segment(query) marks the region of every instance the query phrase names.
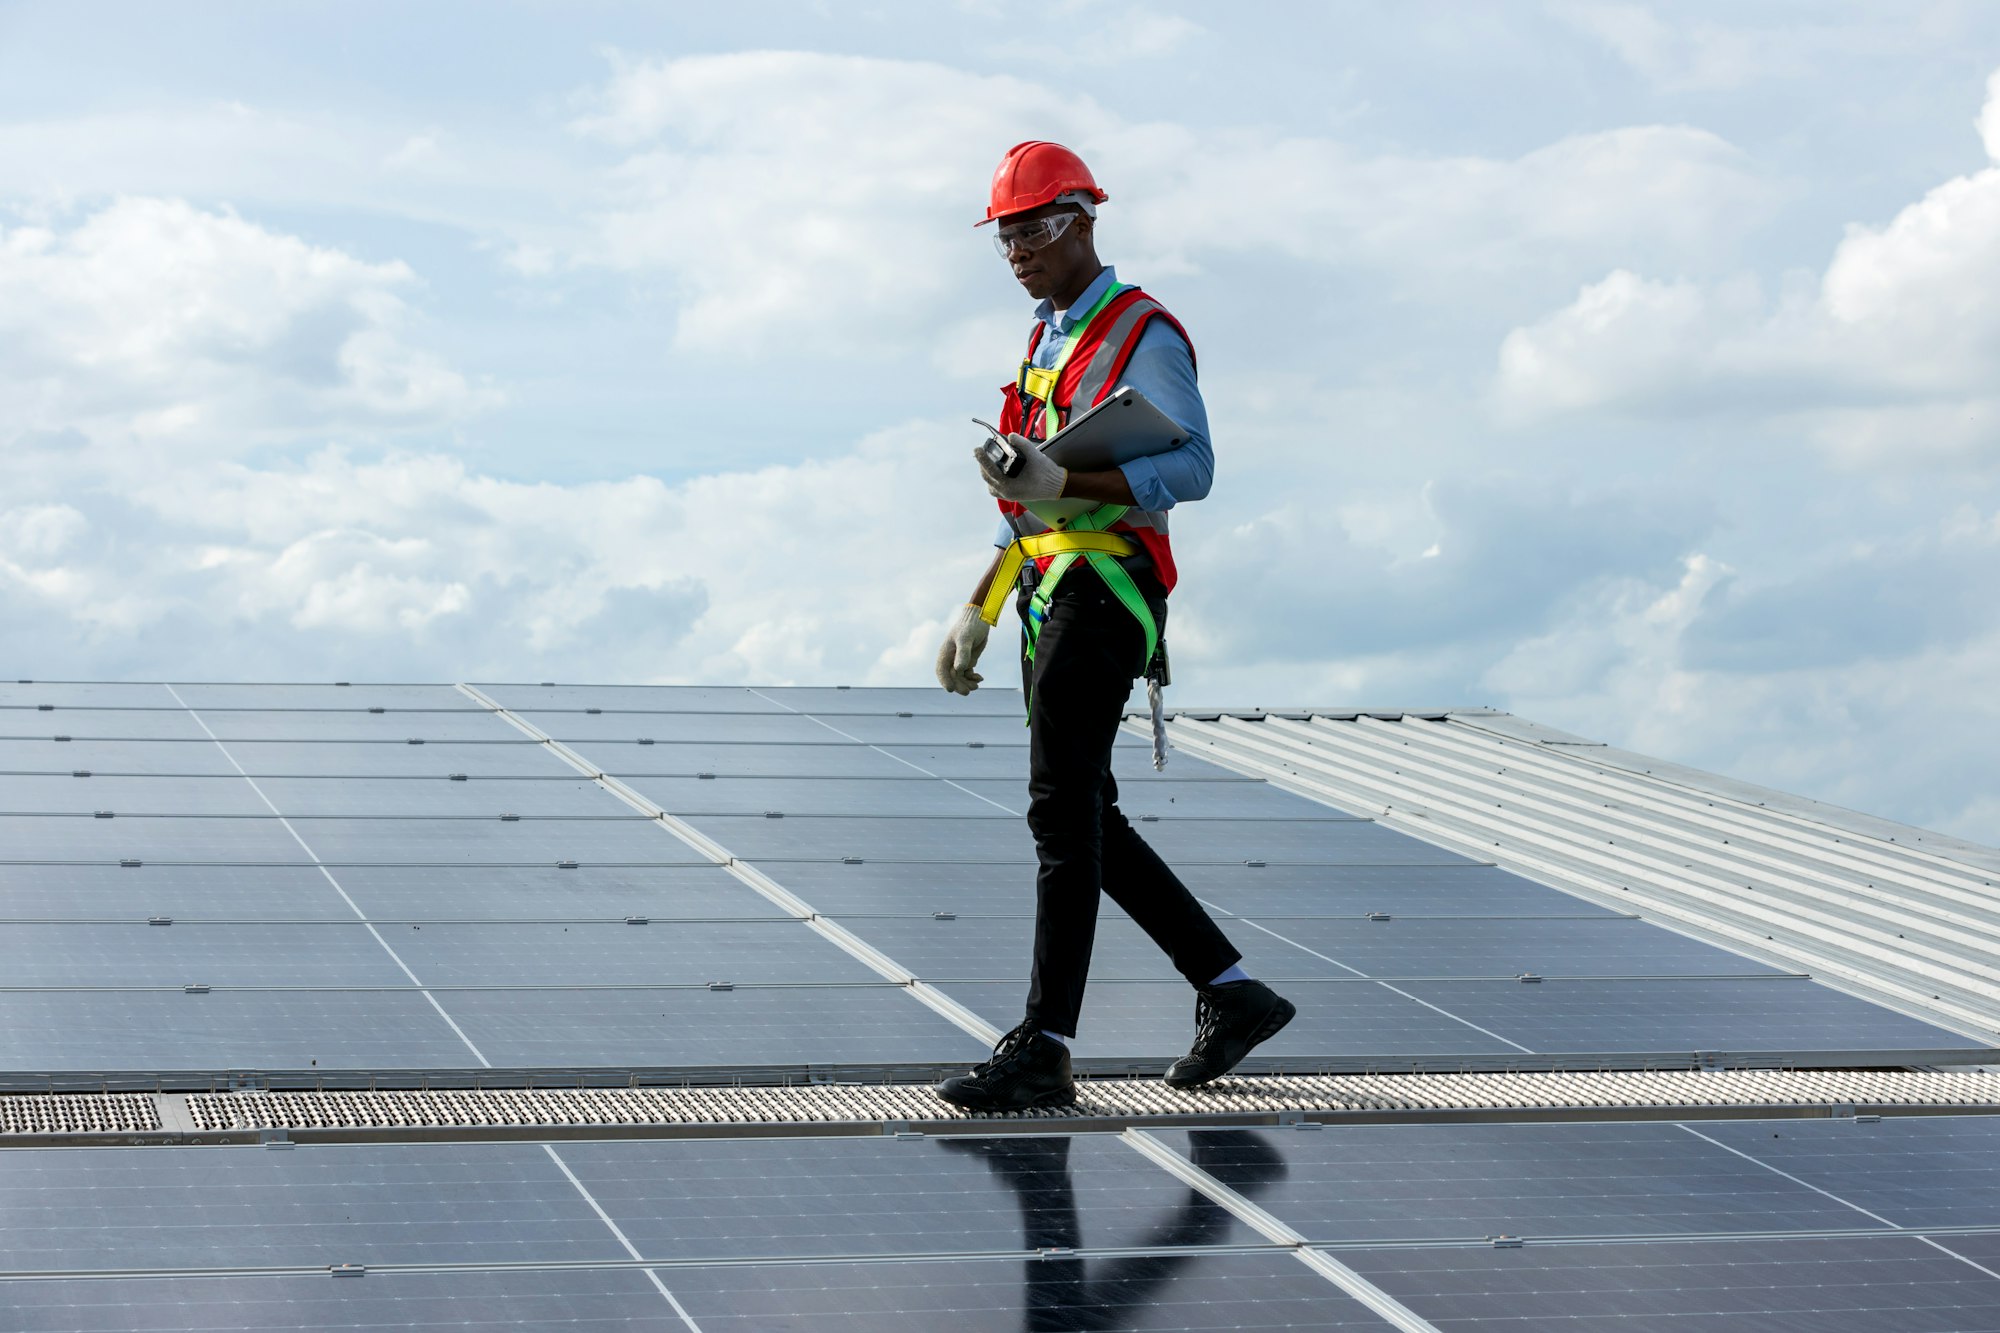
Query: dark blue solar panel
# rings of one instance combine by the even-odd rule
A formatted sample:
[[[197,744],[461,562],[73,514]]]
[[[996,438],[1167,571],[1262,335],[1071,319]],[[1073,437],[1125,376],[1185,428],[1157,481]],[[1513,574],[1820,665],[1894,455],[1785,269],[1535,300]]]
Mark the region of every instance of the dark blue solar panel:
[[[1224,1184],[1255,1196],[1260,1206],[1312,1241],[1473,1240],[1501,1234],[1537,1238],[1842,1229],[1880,1225],[1805,1185],[1752,1167],[1672,1124],[1408,1124],[1339,1126],[1332,1131],[1246,1130],[1224,1142],[1183,1130],[1151,1131]]]
[[[721,980],[749,983],[874,981],[879,976],[798,919],[784,918],[750,922],[652,921],[644,926],[619,922],[522,924],[434,922],[379,927],[383,935],[425,985],[443,986],[682,985]]]
[[[551,866],[493,867],[415,866],[340,866],[335,871],[340,885],[365,914],[376,920],[578,920],[621,921],[630,916],[695,919],[772,918],[790,915],[720,866],[615,866],[582,864],[572,871]]]
[[[409,981],[368,929],[350,916],[345,922],[333,920],[312,924],[67,924],[13,923],[0,930],[0,976],[8,986],[179,986],[191,983],[244,986],[274,985],[356,987],[405,985]]]
[[[1870,1004],[1803,979],[1553,980],[1535,984],[1478,981],[1408,982],[1402,989],[1540,1052],[1826,1051],[1981,1048],[1978,1042]]]
[[[1574,1330],[1578,1333],[1777,1330],[1835,1333],[1977,1333],[2000,1329],[2000,1279],[1914,1239],[1892,1235],[1878,1238],[1533,1246],[1519,1249],[1343,1250],[1336,1257],[1441,1330],[1499,1327]]]
[[[799,1258],[845,1255],[902,1255],[1069,1248],[1260,1243],[1263,1237],[1141,1156],[1117,1136],[1013,1135],[1000,1138],[946,1136],[904,1141],[886,1138],[579,1143],[561,1148],[565,1161],[626,1235],[648,1257],[687,1259],[756,1256]],[[1241,1131],[1213,1131],[1228,1143]]]
[[[0,865],[0,920],[114,920],[137,925],[160,915],[180,921],[283,921],[306,920],[352,922],[356,915],[322,873],[312,866],[177,866],[153,864],[130,868],[114,865]]]
[[[302,1145],[288,1152],[249,1147],[22,1149],[0,1153],[0,1271],[371,1264],[507,1263],[623,1259],[626,1253],[541,1145],[517,1143]]]
[[[906,989],[886,982],[863,986],[656,990],[506,990],[453,992],[442,998],[450,1013],[494,1064],[508,1066],[719,1067],[957,1062],[983,1058],[988,1047],[915,1000]],[[718,975],[732,970],[730,958],[717,958],[713,969]]]
[[[1294,947],[1279,953],[1316,954],[1372,976],[1512,977],[1525,973],[1559,976],[1769,975],[1779,969],[1634,919],[1431,920],[1392,917],[1388,920],[1260,918],[1257,927],[1225,919],[1225,928],[1233,934],[1280,938]]]
[[[1824,1121],[1717,1123],[1692,1126],[1701,1134],[1901,1226],[2000,1226],[2000,1119],[1981,1117],[1891,1116],[1876,1122]]]
[[[0,1071],[110,1071],[268,1069],[462,1068],[478,1064],[476,1058],[425,997],[413,991],[326,991],[216,990],[211,993],[85,991],[12,992],[3,997],[9,1021],[0,1027]]]
[[[1014,1333],[1018,1330],[1146,1329],[1159,1333],[1212,1333],[1219,1330],[1385,1330],[1391,1326],[1289,1255],[1196,1255],[1053,1258],[1023,1261],[968,1260],[742,1268],[691,1268],[673,1272],[670,1285],[705,1333],[749,1333],[782,1328],[867,1333],[963,1329],[966,1333]]]
[[[190,1277],[141,1281],[97,1279],[7,1283],[0,1293],[22,1333],[264,1333],[286,1329],[304,1333],[356,1333],[419,1328],[644,1330],[685,1329],[667,1300],[642,1271],[610,1269],[569,1271],[371,1272],[364,1277],[334,1279],[325,1274],[281,1277]]]

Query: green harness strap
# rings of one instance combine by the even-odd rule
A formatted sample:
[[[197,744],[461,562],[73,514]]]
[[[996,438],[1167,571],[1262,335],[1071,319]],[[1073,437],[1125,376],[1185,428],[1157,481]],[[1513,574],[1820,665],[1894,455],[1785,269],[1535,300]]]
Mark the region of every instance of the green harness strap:
[[[1080,557],[1086,559],[1121,603],[1135,616],[1145,633],[1145,671],[1151,667],[1159,645],[1159,627],[1150,605],[1116,557],[1101,551],[1080,552],[1072,551],[1056,555],[1035,587],[1024,624],[1027,641],[1026,658],[1032,664],[1040,631],[1059,582]],[[1021,386],[1040,389],[1045,437],[1056,433],[1060,425],[1052,398],[1055,385],[1086,327],[1113,299],[1130,286],[1115,282],[1071,329],[1069,340],[1054,366],[1044,371],[1023,363]],[[1122,519],[1130,506],[1107,504],[1072,518],[1049,525],[1055,530],[1105,532]]]
[[[1114,595],[1138,620],[1145,634],[1145,665],[1151,666],[1159,643],[1158,625],[1151,608],[1129,573],[1109,553],[1095,552],[1067,552],[1057,555],[1042,575],[1031,598],[1025,625],[1028,641],[1026,657],[1032,663],[1040,630],[1059,582],[1080,556],[1088,561]],[[1123,517],[1130,506],[1107,504],[1067,521],[1062,527],[1069,531],[1106,531]]]

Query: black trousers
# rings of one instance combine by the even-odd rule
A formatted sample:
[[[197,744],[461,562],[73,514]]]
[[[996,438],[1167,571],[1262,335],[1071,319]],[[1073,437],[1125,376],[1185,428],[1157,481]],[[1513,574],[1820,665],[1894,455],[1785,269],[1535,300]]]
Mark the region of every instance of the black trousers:
[[[1085,561],[1079,560],[1064,576],[1041,629],[1033,662],[1024,661],[1024,682],[1030,697],[1030,770],[1028,819],[1039,862],[1033,972],[1025,1016],[1042,1029],[1075,1036],[1092,952],[1100,894],[1108,894],[1170,958],[1192,985],[1203,985],[1242,958],[1204,909],[1119,810],[1111,763],[1113,745],[1135,678],[1144,673],[1145,640],[1142,627]],[[1165,597],[1149,572],[1134,576],[1165,627]]]

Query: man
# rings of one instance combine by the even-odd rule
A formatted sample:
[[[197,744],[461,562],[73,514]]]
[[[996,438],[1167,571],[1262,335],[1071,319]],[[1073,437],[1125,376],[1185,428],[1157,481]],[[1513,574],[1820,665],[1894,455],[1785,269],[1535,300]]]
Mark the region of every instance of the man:
[[[1068,1042],[1076,1034],[1101,892],[1109,894],[1168,955],[1198,993],[1194,1047],[1165,1074],[1174,1087],[1198,1086],[1226,1072],[1291,1019],[1295,1007],[1243,971],[1239,952],[1120,812],[1110,759],[1134,677],[1165,675],[1159,636],[1176,576],[1165,514],[1176,502],[1199,500],[1208,492],[1213,462],[1191,344],[1178,322],[1137,288],[1122,285],[1094,252],[1095,206],[1107,198],[1079,157],[1060,145],[1035,140],[1011,148],[994,174],[986,221],[999,223],[994,242],[1024,289],[1040,302],[1027,356],[1007,393],[1000,427],[1025,462],[1011,477],[975,449],[982,473],[1003,514],[999,555],[956,619],[937,660],[943,687],[967,695],[983,680],[974,668],[1005,597],[1008,553],[1026,554],[1019,597],[1030,736],[1029,822],[1039,862],[1032,980],[1023,1022],[1001,1039],[990,1059],[936,1087],[943,1099],[977,1111],[1007,1111],[1074,1100]],[[1037,448],[1072,416],[1127,385],[1142,393],[1187,432],[1181,448],[1102,472],[1067,472]],[[1029,507],[1059,498],[1097,503],[1053,532]]]

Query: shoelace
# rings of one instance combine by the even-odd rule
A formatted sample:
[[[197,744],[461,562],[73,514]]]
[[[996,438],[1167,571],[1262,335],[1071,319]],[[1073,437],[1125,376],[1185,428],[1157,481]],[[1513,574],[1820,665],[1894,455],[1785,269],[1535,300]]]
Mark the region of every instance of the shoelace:
[[[982,1076],[998,1071],[1022,1057],[1033,1034],[1028,1025],[1023,1024],[1003,1035],[989,1058],[975,1066],[973,1072]]]
[[[1216,1037],[1223,1020],[1222,1010],[1204,994],[1198,994],[1197,1003],[1197,1031],[1194,1045],[1196,1049],[1202,1048]]]

